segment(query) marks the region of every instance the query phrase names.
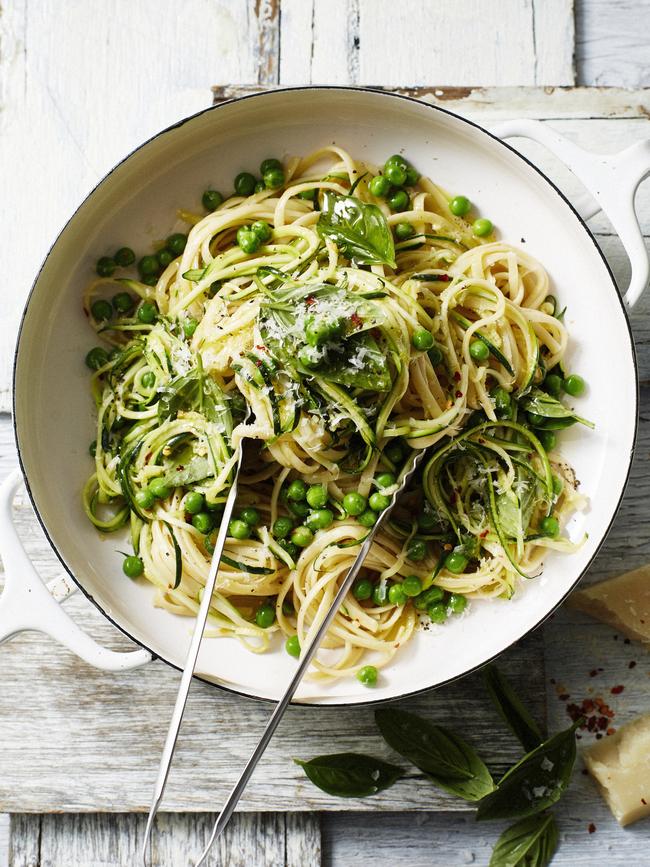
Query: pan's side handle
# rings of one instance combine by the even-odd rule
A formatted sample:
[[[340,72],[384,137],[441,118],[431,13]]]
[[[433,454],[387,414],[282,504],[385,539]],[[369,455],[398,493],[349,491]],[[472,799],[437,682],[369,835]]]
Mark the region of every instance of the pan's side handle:
[[[530,118],[503,122],[491,130],[499,138],[525,137],[543,144],[557,156],[582,182],[592,195],[599,207],[594,207],[594,202],[585,198],[571,203],[585,220],[602,209],[611,221],[625,248],[631,264],[631,276],[629,286],[624,296],[625,303],[632,308],[646,288],[650,274],[650,262],[634,205],[635,193],[642,180],[650,174],[650,139],[639,141],[619,153],[602,155],[585,151],[547,124]]]
[[[4,566],[5,580],[4,589],[0,598],[0,644],[22,631],[35,630],[46,633],[92,666],[108,671],[122,671],[139,667],[151,661],[152,654],[143,649],[126,652],[115,652],[103,647],[92,639],[74,622],[57,601],[67,596],[72,590],[72,582],[65,579],[52,582],[49,587],[45,585],[28,558],[14,526],[12,506],[15,494],[21,481],[20,471],[16,470],[6,478],[0,487],[0,552]]]

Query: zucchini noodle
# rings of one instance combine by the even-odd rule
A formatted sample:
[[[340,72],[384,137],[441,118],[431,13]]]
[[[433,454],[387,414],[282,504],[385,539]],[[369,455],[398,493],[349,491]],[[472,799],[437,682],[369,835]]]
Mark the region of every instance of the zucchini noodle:
[[[412,636],[423,616],[435,624],[463,611],[469,599],[510,599],[522,579],[538,576],[548,549],[571,552],[576,546],[562,534],[571,512],[584,506],[572,472],[556,450],[556,433],[576,422],[591,425],[558,399],[563,389],[576,396],[584,385],[562,369],[568,336],[545,270],[530,256],[495,237],[489,220],[468,221],[469,201],[451,197],[400,157],[390,157],[382,173],[332,145],[300,159],[264,161],[262,183],[243,173],[234,182],[238,193],[225,200],[212,190],[203,195],[213,209],[204,216],[181,210],[189,234],[178,232],[138,263],[139,276],[115,276],[114,271],[135,261],[128,247],[100,260],[82,301],[91,325],[105,343],[87,354],[97,420],[93,470],[82,494],[87,516],[102,533],[129,527],[135,555],[125,559],[125,573],[155,585],[155,604],[179,615],[196,615],[209,569],[217,527],[231,481],[238,443],[246,439],[237,506],[213,594],[206,636],[234,636],[253,652],[265,652],[287,639],[287,651],[295,656],[314,634],[367,533],[395,488],[396,478],[411,449],[429,449],[424,468],[375,538],[360,577],[338,613],[309,675],[324,680],[355,675],[368,684]]]

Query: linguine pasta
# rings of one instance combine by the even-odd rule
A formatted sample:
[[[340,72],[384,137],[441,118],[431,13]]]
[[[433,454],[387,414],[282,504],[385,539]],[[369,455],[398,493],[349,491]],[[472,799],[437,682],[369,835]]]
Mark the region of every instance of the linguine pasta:
[[[571,551],[574,545],[562,534],[569,513],[581,505],[572,473],[556,450],[557,431],[583,420],[558,399],[562,389],[577,395],[583,382],[562,369],[568,335],[544,270],[532,257],[495,237],[488,219],[468,221],[469,201],[449,195],[399,157],[391,157],[381,173],[332,145],[283,165],[265,160],[261,184],[244,173],[236,178],[237,193],[224,201],[212,190],[204,194],[208,215],[179,212],[190,232],[172,235],[158,253],[139,260],[140,278],[115,277],[115,263],[129,265],[128,247],[97,264],[101,276],[88,286],[83,306],[107,347],[88,353],[98,420],[93,472],[83,493],[87,516],[103,532],[129,525],[135,553],[124,562],[127,575],[142,576],[156,587],[155,604],[181,615],[195,615],[209,568],[219,514],[228,491],[238,441],[247,438],[236,511],[217,578],[206,635],[236,637],[255,653],[267,651],[281,637],[295,656],[318,627],[362,541],[395,488],[396,478],[410,449],[430,449],[424,469],[375,538],[361,576],[337,616],[314,663],[311,676],[326,679],[358,674],[367,685],[412,635],[421,617],[438,624],[464,609],[469,599],[511,597],[520,579],[536,577],[549,550]]]

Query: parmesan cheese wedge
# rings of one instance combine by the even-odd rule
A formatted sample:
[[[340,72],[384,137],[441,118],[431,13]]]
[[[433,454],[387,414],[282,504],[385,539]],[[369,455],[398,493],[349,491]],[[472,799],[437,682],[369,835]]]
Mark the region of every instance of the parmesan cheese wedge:
[[[650,645],[650,564],[642,567],[576,592],[570,598],[568,604],[610,625],[630,638]]]
[[[590,773],[599,785],[602,794],[620,825],[624,826],[650,815],[650,713],[642,716],[623,726],[613,735],[596,743],[584,753],[584,759]]]

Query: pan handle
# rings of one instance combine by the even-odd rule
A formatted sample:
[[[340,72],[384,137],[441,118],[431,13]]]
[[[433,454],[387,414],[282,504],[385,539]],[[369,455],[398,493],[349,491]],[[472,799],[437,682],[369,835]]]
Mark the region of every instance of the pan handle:
[[[500,138],[525,137],[543,144],[559,158],[585,186],[591,193],[571,202],[582,218],[587,220],[600,210],[607,215],[621,240],[631,263],[631,274],[629,286],[623,298],[629,308],[633,307],[647,286],[650,273],[650,262],[634,205],[635,193],[642,180],[650,174],[650,139],[639,141],[619,153],[602,155],[585,151],[547,124],[533,119],[519,119],[501,123],[491,131]]]
[[[116,652],[103,647],[87,635],[70,617],[57,601],[74,592],[72,582],[66,579],[58,579],[46,586],[28,558],[14,526],[12,507],[15,494],[21,481],[21,473],[16,469],[4,481],[0,487],[0,550],[4,567],[5,579],[4,589],[0,598],[0,645],[22,631],[35,630],[46,633],[90,665],[103,670],[117,672],[139,667],[151,661],[152,654],[144,649],[127,652]]]

